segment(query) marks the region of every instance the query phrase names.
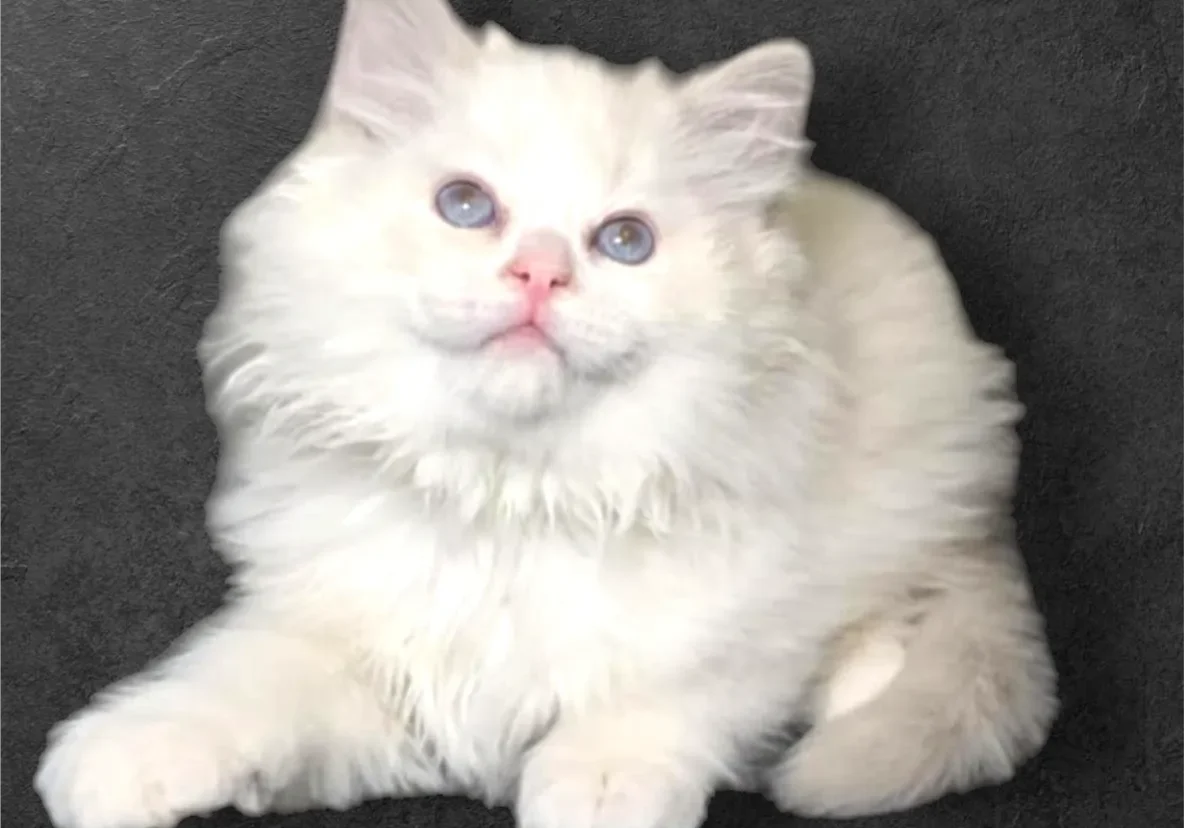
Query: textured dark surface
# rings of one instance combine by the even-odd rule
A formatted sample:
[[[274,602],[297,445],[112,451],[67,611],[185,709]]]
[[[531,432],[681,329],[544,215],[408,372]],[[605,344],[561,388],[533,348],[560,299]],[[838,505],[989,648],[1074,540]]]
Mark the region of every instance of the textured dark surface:
[[[776,35],[798,35],[815,51],[819,84],[810,129],[820,167],[857,179],[895,199],[936,235],[952,266],[977,329],[1015,358],[1029,414],[1018,513],[1021,536],[1063,678],[1064,711],[1046,751],[1011,783],[866,826],[1177,827],[1181,817],[1181,8],[1179,0],[663,0],[516,0],[461,5],[473,23],[491,17],[528,40],[569,42],[619,62],[657,54],[680,70]],[[3,820],[16,828],[46,824],[29,782],[48,727],[110,681],[136,669],[220,601],[225,573],[204,539],[202,507],[215,463],[214,435],[204,416],[193,346],[215,295],[215,238],[222,218],[298,140],[308,124],[328,67],[339,7],[328,0],[7,0],[3,5],[3,563]],[[510,815],[454,799],[375,803],[342,815],[314,814],[252,821],[224,812],[210,826],[508,826]],[[710,827],[804,825],[754,797],[721,794],[712,805]]]

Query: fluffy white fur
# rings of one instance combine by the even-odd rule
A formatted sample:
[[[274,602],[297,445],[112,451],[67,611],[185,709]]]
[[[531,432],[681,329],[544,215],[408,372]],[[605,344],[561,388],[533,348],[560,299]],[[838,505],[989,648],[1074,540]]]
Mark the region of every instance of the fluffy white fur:
[[[214,543],[237,568],[232,602],[154,668],[113,688],[55,730],[35,783],[59,828],[156,828],[230,804],[245,811],[350,805],[368,797],[458,792],[514,806],[522,828],[695,828],[717,786],[762,784],[784,808],[806,814],[851,815],[904,808],[952,791],[1003,780],[1043,743],[1055,709],[1054,674],[1007,516],[1017,457],[1012,369],[998,351],[973,337],[934,244],[886,202],[806,167],[803,128],[812,77],[804,48],[777,41],[681,79],[654,65],[617,70],[565,49],[525,47],[495,29],[469,33],[439,0],[353,0],[323,109],[306,145],[227,223],[224,294],[200,348],[224,454],[208,517]],[[485,342],[514,312],[514,294],[497,274],[523,233],[539,227],[566,234],[577,256],[574,287],[555,298],[551,348],[513,351]],[[587,251],[588,229],[616,210],[641,210],[658,228],[658,254],[639,268],[614,265]],[[433,188],[455,174],[479,176],[498,196],[507,217],[496,231],[456,230],[432,213]],[[793,721],[811,726],[781,761],[765,761]]]

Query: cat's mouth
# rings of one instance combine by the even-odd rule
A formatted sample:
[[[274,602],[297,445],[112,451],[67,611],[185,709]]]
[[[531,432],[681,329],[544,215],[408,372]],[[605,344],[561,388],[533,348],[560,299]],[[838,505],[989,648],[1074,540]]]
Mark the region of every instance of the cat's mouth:
[[[487,337],[482,346],[482,350],[491,350],[496,354],[511,357],[521,357],[548,352],[560,357],[564,356],[565,350],[550,327],[555,318],[552,310],[535,307],[527,309],[501,326]]]
[[[565,351],[553,326],[557,321],[553,313],[538,313],[512,305],[508,307],[503,305],[482,306],[457,303],[430,301],[425,303],[421,313],[411,318],[411,330],[427,343],[456,355],[502,353],[525,354],[550,350],[558,355]]]
[[[532,321],[527,321],[511,327],[493,336],[489,343],[520,350],[530,350],[540,348],[548,348],[554,350],[559,350],[553,338],[544,328]]]
[[[563,315],[548,313],[518,319],[485,338],[480,350],[491,357],[513,362],[531,362],[554,363],[563,370],[597,382],[614,381],[637,370],[646,363],[650,354],[644,343],[634,337],[600,326],[584,324]]]
[[[619,321],[601,319],[588,321],[552,308],[544,313],[528,313],[517,307],[490,309],[479,314],[467,307],[463,313],[452,313],[449,305],[428,305],[425,314],[410,329],[428,345],[457,357],[490,359],[523,366],[536,362],[596,381],[612,381],[637,370],[649,361],[650,350],[634,331]]]

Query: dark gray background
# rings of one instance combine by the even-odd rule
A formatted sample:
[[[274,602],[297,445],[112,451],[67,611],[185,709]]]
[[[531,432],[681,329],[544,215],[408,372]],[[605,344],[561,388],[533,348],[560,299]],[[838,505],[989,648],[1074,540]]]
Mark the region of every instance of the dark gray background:
[[[818,86],[810,128],[819,165],[887,193],[936,235],[961,286],[973,323],[1018,362],[1020,391],[1030,410],[1017,508],[1021,537],[1063,677],[1064,711],[1046,751],[1007,786],[943,801],[916,813],[860,823],[869,826],[1065,826],[1179,826],[1181,795],[1181,6],[1179,0],[521,0],[461,4],[472,23],[491,17],[526,39],[568,42],[620,62],[656,53],[680,70],[777,35],[798,35],[815,50]],[[302,137],[326,75],[339,9],[331,0],[6,0],[3,4],[3,476],[3,819],[15,828],[46,824],[29,782],[48,727],[110,681],[140,667],[221,600],[226,571],[208,548],[201,515],[215,460],[214,434],[204,415],[193,345],[216,295],[215,242],[221,220]],[[511,826],[509,815],[457,799],[374,803],[343,815],[316,814],[261,820],[264,826]],[[721,794],[711,807],[710,827],[803,825],[754,797]],[[224,827],[257,824],[227,811],[209,824]]]

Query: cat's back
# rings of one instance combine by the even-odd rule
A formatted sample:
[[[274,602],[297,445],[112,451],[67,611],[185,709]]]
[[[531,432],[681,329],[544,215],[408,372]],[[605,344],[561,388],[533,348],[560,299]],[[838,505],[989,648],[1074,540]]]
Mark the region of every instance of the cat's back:
[[[813,314],[823,320],[827,334],[823,346],[849,383],[876,377],[891,377],[894,386],[908,388],[907,380],[921,380],[931,372],[955,367],[963,374],[1003,370],[1010,380],[1010,365],[998,347],[980,340],[967,319],[956,283],[946,265],[936,241],[903,211],[882,196],[845,179],[811,169],[795,194],[786,201],[779,217],[801,246],[809,273],[803,299]]]
[[[841,386],[843,404],[835,416],[838,451],[829,464],[838,488],[830,505],[844,513],[834,525],[861,526],[852,548],[862,548],[870,536],[899,538],[902,548],[919,548],[924,541],[976,535],[996,514],[1011,493],[1018,455],[1014,424],[1023,411],[1015,396],[1013,367],[1000,348],[979,339],[967,319],[954,278],[943,261],[937,243],[904,212],[883,197],[844,179],[811,170],[780,216],[797,239],[809,267],[803,298],[823,333],[816,347],[823,352]]]

